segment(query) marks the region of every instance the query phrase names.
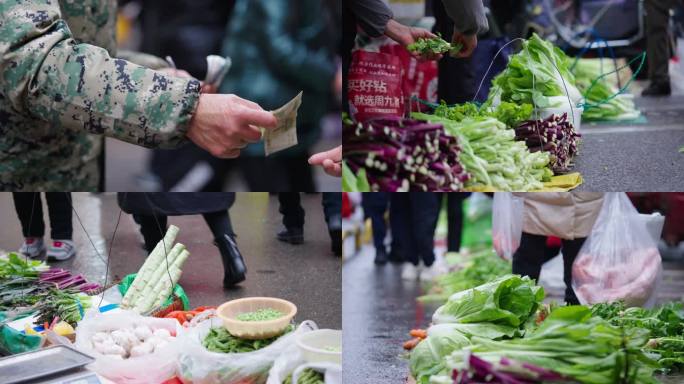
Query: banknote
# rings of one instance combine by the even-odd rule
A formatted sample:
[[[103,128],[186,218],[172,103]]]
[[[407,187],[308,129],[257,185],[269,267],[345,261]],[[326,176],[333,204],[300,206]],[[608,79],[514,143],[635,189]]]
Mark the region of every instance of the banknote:
[[[264,142],[265,152],[267,156],[278,151],[291,147],[297,144],[297,113],[301,104],[302,92],[286,104],[272,112],[278,121],[276,129],[262,129]]]

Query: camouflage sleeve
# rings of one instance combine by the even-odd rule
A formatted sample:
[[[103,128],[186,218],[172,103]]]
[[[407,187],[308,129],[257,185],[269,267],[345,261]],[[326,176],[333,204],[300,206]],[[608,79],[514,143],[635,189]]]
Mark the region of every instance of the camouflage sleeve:
[[[200,83],[196,80],[171,77],[124,60],[110,57],[106,50],[89,44],[79,44],[74,40],[68,27],[61,17],[58,2],[33,0],[2,0],[0,4],[0,98],[19,114],[42,119],[57,125],[73,129],[83,129],[93,133],[106,135],[131,143],[148,147],[173,147],[185,140],[185,134],[199,98]]]
[[[116,51],[116,57],[142,66],[156,70],[170,68],[170,65],[163,59],[159,57],[149,54],[137,51],[121,50]]]

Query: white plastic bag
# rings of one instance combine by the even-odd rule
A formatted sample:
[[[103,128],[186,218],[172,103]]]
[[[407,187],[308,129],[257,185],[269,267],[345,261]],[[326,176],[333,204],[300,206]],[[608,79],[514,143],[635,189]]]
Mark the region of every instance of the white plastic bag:
[[[282,384],[285,379],[291,374],[293,375],[292,379],[292,383],[296,383],[300,375],[304,369],[309,368],[313,369],[324,374],[326,384],[342,384],[342,368],[340,364],[326,363],[306,363],[297,345],[294,344],[287,347],[287,349],[277,358],[269,372],[269,375],[266,384]]]
[[[84,318],[78,325],[76,332],[75,348],[96,358],[96,361],[88,366],[89,369],[117,383],[136,384],[159,383],[163,382],[174,377],[176,366],[175,361],[179,351],[179,333],[181,329],[175,319],[167,319],[146,317],[130,311],[123,311],[112,313],[103,313],[93,310],[88,312]],[[102,355],[94,349],[91,340],[95,332],[108,331],[136,326],[138,325],[146,325],[154,329],[166,329],[173,334],[176,334],[176,340],[169,343],[152,354],[124,359],[120,359],[107,355]]]
[[[492,226],[492,240],[494,248],[498,255],[507,260],[511,260],[514,253],[519,246],[522,234],[524,206],[524,200],[514,196],[509,192],[498,192],[494,194]]]
[[[625,193],[606,193],[602,208],[590,234],[583,245],[573,265],[573,273],[572,286],[581,304],[590,304],[623,300],[627,306],[650,306],[654,304],[656,293],[662,270],[661,259],[656,242],[647,229],[645,222],[631,203]]]
[[[177,371],[177,376],[183,383],[204,384],[236,384],[240,383],[261,384],[266,382],[268,373],[276,359],[290,346],[295,345],[295,338],[297,334],[317,329],[316,323],[309,321],[304,321],[294,331],[282,336],[270,345],[257,351],[245,353],[224,353],[208,351],[201,343],[212,328],[223,326],[219,318],[211,318],[188,330],[181,338],[181,352],[178,358]]]

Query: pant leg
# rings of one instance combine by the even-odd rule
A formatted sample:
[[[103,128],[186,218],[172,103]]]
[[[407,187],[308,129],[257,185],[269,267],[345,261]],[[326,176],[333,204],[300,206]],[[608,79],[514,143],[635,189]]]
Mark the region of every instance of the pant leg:
[[[13,192],[13,199],[16,211],[22,227],[22,233],[24,237],[37,237],[41,238],[44,236],[45,228],[43,219],[42,202],[39,192]]]
[[[384,249],[384,240],[386,236],[386,225],[384,215],[387,209],[387,195],[383,192],[369,192],[363,194],[362,204],[366,218],[370,218],[372,225],[374,245],[376,249]]]
[[[162,239],[166,230],[168,221],[167,216],[157,215],[157,221],[153,215],[146,215],[134,214],[134,219],[140,226],[140,230],[145,242],[145,247],[148,253],[151,253],[155,247]]]
[[[206,213],[202,214],[213,235],[215,239],[222,238],[223,235],[226,234],[230,236],[235,236],[229,214],[229,211],[221,211]]]
[[[305,213],[301,205],[301,198],[299,192],[282,192],[278,194],[280,206],[279,210],[283,217],[283,223],[286,228],[303,228]]]
[[[421,258],[425,266],[429,267],[435,262],[434,248],[434,235],[439,214],[440,202],[441,194],[430,192],[410,192],[412,236],[418,252],[419,257]]]
[[[575,305],[580,303],[572,287],[572,266],[586,238],[580,238],[573,240],[562,240],[562,248],[564,267],[564,282],[566,286],[565,295],[565,301],[569,304]]]
[[[668,36],[669,16],[669,11],[674,5],[674,0],[645,0],[646,20],[647,54],[649,69],[649,79],[654,82],[670,82],[669,76],[668,66],[670,55]]]
[[[523,233],[521,239],[520,246],[513,255],[512,266],[512,273],[524,276],[528,276],[536,281],[539,279],[541,268],[544,262],[545,252],[546,236],[535,235],[527,233]]]
[[[448,231],[447,236],[447,250],[450,252],[458,252],[460,249],[463,224],[463,201],[465,198],[464,194],[455,192],[446,194],[447,204]]]
[[[330,230],[337,229],[341,229],[342,222],[341,218],[342,204],[342,196],[341,192],[322,192],[322,203],[326,222]]]
[[[51,234],[51,238],[58,240],[72,240],[73,233],[72,220],[72,198],[70,192],[46,192],[46,198],[50,220]]]
[[[390,225],[392,237],[391,253],[393,261],[408,261],[418,266],[419,260],[411,234],[411,225],[410,204],[409,193],[392,193],[390,199]]]

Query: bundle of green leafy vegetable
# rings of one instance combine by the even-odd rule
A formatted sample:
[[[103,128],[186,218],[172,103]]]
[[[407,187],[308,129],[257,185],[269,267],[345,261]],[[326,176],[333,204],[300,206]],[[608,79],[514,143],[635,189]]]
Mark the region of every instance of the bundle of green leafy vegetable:
[[[419,301],[427,302],[434,301],[446,301],[452,294],[484,284],[497,278],[511,273],[511,264],[507,261],[500,258],[490,247],[474,254],[466,261],[461,265],[459,269],[437,277],[434,283],[427,294],[418,298]]]
[[[481,106],[471,102],[449,106],[443,101],[435,109],[434,114],[437,116],[445,117],[451,120],[459,122],[467,118],[486,117],[493,117],[503,123],[509,128],[514,128],[524,121],[529,120],[532,116],[533,108],[531,104],[527,103],[516,103],[504,101],[499,104],[495,107],[485,104]]]
[[[359,168],[356,174],[351,170],[345,160],[342,163],[342,190],[346,192],[370,192],[370,186],[367,179],[366,174],[365,168]]]
[[[522,277],[518,275],[505,275],[490,282],[467,290],[456,293],[450,296],[447,302],[436,310],[432,318],[434,324],[449,323],[469,323],[488,322],[518,329],[535,313],[544,297],[545,293],[542,287],[536,285],[533,280],[526,276]]]
[[[414,112],[411,117],[436,123],[442,124],[447,134],[457,137],[460,148],[459,159],[465,170],[471,177],[466,181],[465,186],[476,188],[480,187],[506,191],[524,191],[537,190],[543,187],[543,181],[548,181],[553,174],[548,167],[549,159],[548,153],[542,152],[531,153],[523,142],[516,141],[514,130],[507,129],[505,124],[494,118],[481,116],[464,118],[460,121],[454,121],[447,117]]]
[[[37,318],[35,324],[51,323],[58,318],[74,326],[82,319],[85,312],[91,305],[91,297],[76,290],[66,290],[50,289],[40,301],[36,314]]]
[[[640,112],[635,106],[633,99],[627,95],[620,95],[614,98],[620,91],[613,76],[608,76],[600,77],[605,73],[615,69],[615,65],[605,63],[600,59],[579,59],[575,64],[573,71],[576,81],[577,88],[581,91],[586,101],[587,105],[584,110],[582,116],[586,121],[615,121],[634,120],[640,116]]]
[[[280,338],[282,335],[275,336],[270,338],[257,340],[246,339],[240,338],[231,334],[223,327],[216,327],[211,329],[203,341],[203,346],[212,352],[231,353],[241,353],[252,352],[267,347]],[[294,325],[289,325],[284,334],[294,331]]]
[[[292,383],[292,374],[288,375],[288,376],[283,382],[283,384],[324,384],[324,375],[321,373],[309,368],[303,370],[298,379],[297,383]]]
[[[656,308],[648,309],[637,307],[626,308],[622,302],[594,304],[591,309],[594,315],[608,320],[611,324],[622,327],[649,330],[651,339],[643,347],[647,353],[651,353],[665,370],[684,369],[684,304],[674,302],[665,304]]]
[[[406,47],[408,51],[422,55],[434,55],[448,53],[451,55],[456,55],[462,48],[462,44],[452,44],[442,39],[439,33],[438,36],[433,38],[420,38]]]
[[[524,338],[504,340],[494,340],[475,336],[470,339],[472,344],[464,349],[489,363],[499,363],[505,358],[518,362],[525,362],[554,372],[582,383],[593,384],[623,384],[658,383],[652,376],[658,364],[640,349],[648,339],[649,333],[646,329],[618,327],[598,317],[593,316],[589,308],[582,306],[569,306],[555,309],[538,328],[525,334]],[[445,360],[446,372],[454,370],[463,370],[466,366],[469,354],[459,350],[451,353]],[[452,383],[449,373],[430,379],[432,384]]]
[[[580,102],[583,97],[575,85],[575,78],[570,70],[571,60],[557,47],[541,38],[536,33],[523,43],[521,51],[511,56],[507,68],[493,79],[487,103],[495,105],[497,100],[518,103],[529,103],[539,108],[567,106],[569,97],[574,105]]]
[[[40,272],[47,271],[50,267],[43,262],[24,258],[15,253],[9,253],[7,257],[0,257],[0,282],[4,279],[19,277],[39,277]]]

